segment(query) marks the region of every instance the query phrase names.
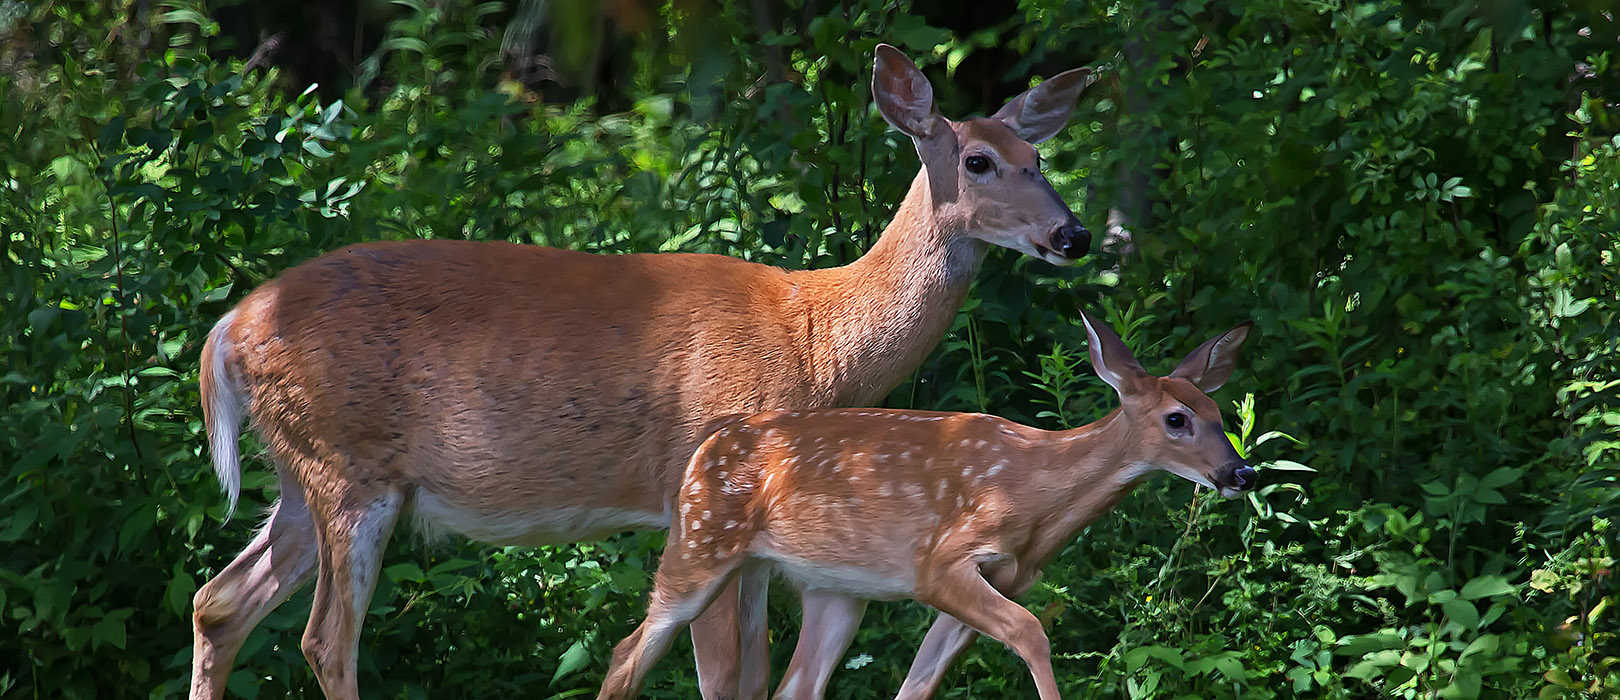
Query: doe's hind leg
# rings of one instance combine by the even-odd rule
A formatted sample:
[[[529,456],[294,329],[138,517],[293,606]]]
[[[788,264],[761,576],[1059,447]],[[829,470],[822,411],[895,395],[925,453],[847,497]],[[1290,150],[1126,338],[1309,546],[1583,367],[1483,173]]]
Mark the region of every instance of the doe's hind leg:
[[[330,507],[316,509],[317,534],[320,540],[319,569],[309,622],[302,641],[304,655],[313,669],[327,700],[358,700],[358,648],[361,625],[375,587],[383,552],[405,500],[403,489],[390,487],[378,492],[326,494]]]
[[[224,696],[226,682],[236,655],[252,630],[268,613],[308,582],[315,570],[317,562],[317,539],[314,525],[302,493],[295,485],[284,482],[280,500],[275,505],[267,522],[243,551],[222,571],[198,590],[193,599],[194,648],[190,694],[191,700],[218,700]]]

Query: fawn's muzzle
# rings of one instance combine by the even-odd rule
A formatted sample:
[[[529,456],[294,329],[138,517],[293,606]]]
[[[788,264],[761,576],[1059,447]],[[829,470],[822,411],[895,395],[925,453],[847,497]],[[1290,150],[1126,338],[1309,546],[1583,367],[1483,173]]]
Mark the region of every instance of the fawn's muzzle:
[[[1245,465],[1234,470],[1233,475],[1234,485],[1241,490],[1249,490],[1253,488],[1257,482],[1257,474],[1255,470],[1250,467]]]

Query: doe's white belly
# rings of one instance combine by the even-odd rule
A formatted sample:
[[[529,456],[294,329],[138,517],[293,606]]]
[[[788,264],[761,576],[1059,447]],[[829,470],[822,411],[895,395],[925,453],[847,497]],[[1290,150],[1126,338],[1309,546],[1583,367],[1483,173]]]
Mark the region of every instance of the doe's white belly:
[[[531,546],[568,543],[602,538],[626,530],[659,530],[669,528],[670,514],[664,511],[651,512],[643,510],[565,506],[514,512],[486,512],[450,503],[428,491],[419,489],[413,498],[413,516],[418,527],[430,533],[440,530],[449,530],[478,541],[501,545]]]

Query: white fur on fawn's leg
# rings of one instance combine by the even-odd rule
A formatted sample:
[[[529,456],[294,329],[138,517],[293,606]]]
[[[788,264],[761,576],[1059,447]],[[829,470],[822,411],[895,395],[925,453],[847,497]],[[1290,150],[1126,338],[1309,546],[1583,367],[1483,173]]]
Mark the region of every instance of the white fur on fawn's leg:
[[[828,683],[854,636],[867,603],[864,599],[823,590],[809,589],[800,594],[804,612],[800,637],[790,666],[776,693],[777,700],[818,700],[823,697]]]

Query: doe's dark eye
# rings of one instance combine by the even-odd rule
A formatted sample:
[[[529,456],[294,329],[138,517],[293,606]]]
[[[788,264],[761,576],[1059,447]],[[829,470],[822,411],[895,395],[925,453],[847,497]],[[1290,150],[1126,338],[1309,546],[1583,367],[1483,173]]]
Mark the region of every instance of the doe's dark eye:
[[[1180,413],[1171,413],[1164,418],[1167,426],[1172,429],[1181,429],[1186,427],[1186,419],[1184,415]]]
[[[970,155],[965,159],[964,164],[969,173],[980,174],[987,172],[992,166],[991,161],[986,157],[982,155]]]

